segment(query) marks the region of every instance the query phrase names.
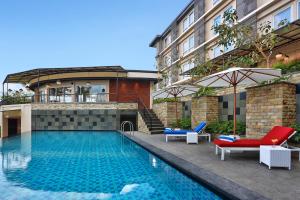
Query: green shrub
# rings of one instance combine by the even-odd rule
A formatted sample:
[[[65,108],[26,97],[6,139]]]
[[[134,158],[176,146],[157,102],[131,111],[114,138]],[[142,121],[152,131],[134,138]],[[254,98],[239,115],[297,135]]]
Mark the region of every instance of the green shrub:
[[[176,102],[176,99],[174,98],[161,98],[157,99],[154,99],[153,102],[155,104],[167,102]]]
[[[297,132],[291,139],[292,142],[296,143],[300,143],[300,124],[296,124],[291,127],[294,128]]]
[[[182,118],[184,119],[179,119],[178,122],[179,127],[178,127],[176,122],[172,123],[171,126],[173,128],[189,129],[191,129],[191,118]]]
[[[279,62],[275,63],[273,66],[273,68],[277,69],[281,69],[283,74],[291,73],[293,72],[300,71],[300,60],[294,60],[292,61],[287,63]]]
[[[228,135],[233,134],[233,130],[234,124],[232,120],[230,121],[219,121],[208,124],[206,128],[206,131],[213,134],[221,134]],[[238,135],[244,135],[246,131],[246,127],[245,123],[237,121],[237,125],[236,132]]]
[[[195,94],[196,97],[207,96],[215,95],[215,89],[211,87],[200,87],[199,89]]]

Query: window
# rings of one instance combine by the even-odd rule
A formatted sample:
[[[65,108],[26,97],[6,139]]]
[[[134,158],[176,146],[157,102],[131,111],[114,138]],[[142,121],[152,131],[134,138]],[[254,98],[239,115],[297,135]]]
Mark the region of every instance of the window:
[[[107,95],[106,86],[104,85],[92,85],[88,86],[77,86],[76,89],[76,98],[77,102],[106,102],[107,100]]]
[[[235,45],[234,47],[234,43],[230,43],[230,45],[229,43],[227,47],[224,47],[224,52],[228,52],[234,49]]]
[[[291,7],[289,7],[281,11],[274,16],[274,28],[277,29],[283,26],[292,21],[291,16]]]
[[[298,19],[300,19],[300,1],[298,1],[297,4],[298,15]]]
[[[72,102],[72,88],[70,87],[60,87],[58,88],[49,88],[48,92],[49,96],[49,101],[52,102]]]
[[[183,55],[185,55],[192,51],[194,47],[194,35],[193,33],[190,37],[183,42]]]
[[[167,47],[171,44],[171,35],[168,35],[164,40],[164,45],[165,49]]]
[[[230,6],[223,12],[226,13],[224,12],[233,13],[234,10],[232,6]]]
[[[220,14],[219,16],[217,16],[214,20],[214,27],[216,27],[220,25],[221,23],[222,18]],[[215,31],[214,34],[217,34]]]
[[[167,67],[171,65],[171,57],[168,55],[167,54],[164,58],[164,63],[166,67],[167,65]]]
[[[194,11],[192,11],[183,21],[183,31],[186,31],[194,22]]]
[[[183,73],[188,71],[194,68],[194,62],[193,61],[189,61],[184,63],[181,65],[181,72]],[[191,76],[187,75],[182,75],[181,79],[182,78],[183,79]]]
[[[220,46],[217,46],[213,48],[213,54],[214,58],[215,58],[221,55],[222,53]]]
[[[220,0],[213,0],[213,5],[217,5],[215,4],[219,3]]]
[[[170,71],[168,71],[167,76],[165,80],[166,82],[166,86],[170,86],[172,83],[172,72]]]

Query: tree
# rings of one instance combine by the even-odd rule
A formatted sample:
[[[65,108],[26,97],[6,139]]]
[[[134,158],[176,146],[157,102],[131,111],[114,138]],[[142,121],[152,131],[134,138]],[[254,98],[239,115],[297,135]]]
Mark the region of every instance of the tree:
[[[1,104],[20,104],[31,103],[32,101],[32,95],[23,91],[23,89],[12,91],[14,90],[9,89],[8,92],[8,94],[2,97],[1,100]]]
[[[238,17],[236,10],[228,10],[223,14],[223,23],[213,25],[212,29],[218,36],[217,45],[226,48],[233,46],[238,49],[243,49],[249,52],[245,55],[230,55],[226,61],[225,65],[230,66],[251,66],[259,62],[265,61],[268,68],[270,67],[270,59],[272,55],[275,46],[278,40],[278,37],[271,25],[271,22],[267,21],[263,23],[259,24],[257,28],[253,25],[239,22]],[[288,23],[285,19],[278,24],[278,26],[282,26]]]

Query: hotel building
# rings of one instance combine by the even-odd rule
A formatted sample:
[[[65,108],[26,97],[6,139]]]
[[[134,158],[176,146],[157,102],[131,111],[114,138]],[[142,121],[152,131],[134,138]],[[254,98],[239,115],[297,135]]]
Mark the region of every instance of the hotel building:
[[[150,44],[150,47],[156,48],[157,52],[156,58],[157,70],[164,75],[164,79],[156,85],[156,89],[177,83],[184,82],[190,78],[188,75],[184,75],[184,73],[195,67],[195,61],[202,62],[209,60],[216,62],[222,63],[228,54],[246,54],[247,50],[235,49],[233,46],[226,49],[216,45],[217,35],[212,29],[213,24],[221,24],[223,15],[226,10],[235,9],[239,18],[239,23],[243,23],[250,24],[254,26],[259,26],[262,22],[270,21],[274,29],[278,31],[279,41],[274,50],[271,60],[275,58],[275,55],[284,52],[285,56],[290,59],[299,58],[300,47],[299,36],[300,0],[192,0],[163,32],[155,37]],[[281,20],[286,20],[291,23],[291,29],[288,33],[282,34],[279,29],[278,24]]]

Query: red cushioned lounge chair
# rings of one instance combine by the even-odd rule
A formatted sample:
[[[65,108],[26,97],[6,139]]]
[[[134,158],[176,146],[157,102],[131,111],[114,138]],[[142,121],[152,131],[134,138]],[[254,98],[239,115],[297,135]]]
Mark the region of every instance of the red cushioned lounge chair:
[[[287,140],[293,136],[296,132],[293,128],[279,126],[275,126],[263,137],[259,139],[239,139],[234,142],[229,142],[217,139],[214,140],[214,144],[216,145],[216,155],[218,155],[219,148],[221,151],[221,160],[225,160],[225,152],[238,151],[259,151],[260,147],[260,145],[273,145],[273,144],[272,139],[277,139],[277,141],[274,145],[278,145],[282,146],[282,145],[286,144]]]

